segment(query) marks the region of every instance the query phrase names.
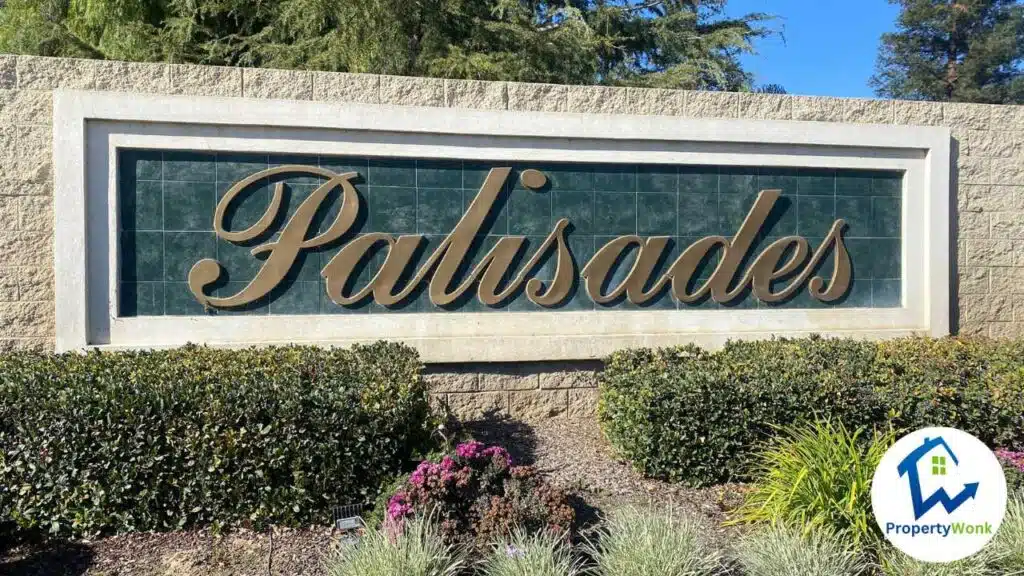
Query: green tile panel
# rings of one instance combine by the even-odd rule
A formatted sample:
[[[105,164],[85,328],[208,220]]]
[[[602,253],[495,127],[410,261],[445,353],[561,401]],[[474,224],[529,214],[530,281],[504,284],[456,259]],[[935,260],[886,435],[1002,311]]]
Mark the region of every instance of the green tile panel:
[[[709,300],[682,305],[666,290],[644,309],[677,309],[899,307],[901,300],[901,228],[902,172],[781,168],[563,163],[512,164],[513,174],[483,234],[476,240],[475,263],[504,235],[524,236],[527,246],[516,268],[522,267],[561,217],[570,219],[568,242],[579,271],[601,245],[620,235],[672,236],[669,252],[655,273],[663,272],[687,245],[709,234],[734,235],[761,189],[780,189],[784,192],[763,231],[756,252],[780,236],[801,235],[817,248],[837,217],[849,223],[844,237],[854,266],[854,279],[846,297],[831,305],[811,299],[805,286],[788,302],[768,305],[750,296],[724,306]],[[465,311],[546,311],[520,294],[496,307],[484,306],[473,296],[443,309],[433,305],[421,288],[407,301],[391,308],[367,301],[351,307],[337,306],[327,298],[320,272],[339,247],[306,253],[280,288],[261,301],[240,310],[205,312],[188,290],[187,273],[201,258],[216,258],[228,273],[212,293],[223,297],[237,292],[253,278],[263,264],[249,252],[255,244],[237,245],[217,237],[211,225],[216,204],[232,184],[262,169],[285,164],[320,166],[338,172],[358,172],[356,186],[363,200],[357,233],[419,234],[425,236],[421,264],[459,220],[491,168],[507,164],[475,161],[123,150],[120,157],[119,196],[120,316],[220,314],[364,314]],[[243,230],[258,221],[271,202],[272,184],[251,187],[235,203],[227,219],[229,230]],[[284,214],[275,225],[277,230],[323,179],[315,177],[288,177]],[[639,308],[623,300],[607,306],[593,304],[578,281],[571,298],[552,310],[625,310]],[[540,169],[548,176],[549,185],[539,192],[525,191],[514,175],[526,167]],[[314,219],[321,232],[332,222],[340,207],[336,190]],[[384,260],[384,249],[368,258],[355,285],[362,288]],[[553,253],[530,274],[545,281],[553,276],[555,263]],[[630,268],[635,251],[621,261],[612,281],[617,283]],[[716,263],[712,257],[699,275],[705,279]],[[817,273],[831,274],[831,254]]]

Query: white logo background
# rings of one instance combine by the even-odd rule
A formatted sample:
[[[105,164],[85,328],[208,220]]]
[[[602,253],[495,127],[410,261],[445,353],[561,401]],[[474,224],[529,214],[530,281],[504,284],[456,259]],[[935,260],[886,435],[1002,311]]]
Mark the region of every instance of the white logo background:
[[[883,533],[894,546],[915,559],[926,562],[950,562],[964,558],[981,550],[992,538],[1001,524],[1006,510],[1007,490],[1003,471],[993,452],[979,440],[966,432],[950,428],[925,428],[904,436],[887,451],[875,473],[871,492],[874,515]],[[958,465],[943,447],[935,447],[917,462],[923,501],[943,487],[950,498],[954,498],[964,490],[966,484],[978,482],[977,494],[949,514],[941,503],[937,504],[916,521],[908,475],[900,476],[898,468],[903,460],[930,439],[940,438],[944,440],[958,460]],[[992,529],[988,534],[955,534],[951,532],[945,538],[940,532],[909,534],[886,530],[888,522],[928,530],[937,525],[946,526],[958,523],[972,526],[988,524]],[[933,456],[945,456],[945,475],[932,475]]]

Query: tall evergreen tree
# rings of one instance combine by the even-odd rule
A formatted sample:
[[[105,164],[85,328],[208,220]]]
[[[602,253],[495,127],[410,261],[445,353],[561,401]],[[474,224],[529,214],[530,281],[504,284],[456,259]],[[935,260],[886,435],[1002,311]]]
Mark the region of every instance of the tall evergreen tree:
[[[484,79],[736,90],[750,87],[751,78],[740,66],[739,55],[753,51],[752,41],[772,33],[766,26],[769,16],[757,13],[734,19],[724,15],[725,0],[9,0],[0,11],[0,52],[146,61],[182,62]]]
[[[1020,0],[889,0],[901,7],[896,32],[883,35],[876,73],[871,82],[877,94],[884,97],[929,100],[992,103],[1024,103],[1024,7]]]

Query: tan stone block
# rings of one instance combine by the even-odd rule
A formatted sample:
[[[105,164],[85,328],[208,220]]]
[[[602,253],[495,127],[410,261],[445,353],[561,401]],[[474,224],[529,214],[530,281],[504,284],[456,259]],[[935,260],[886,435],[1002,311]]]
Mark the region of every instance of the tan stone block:
[[[28,231],[43,231],[52,232],[53,228],[53,220],[54,216],[51,197],[47,196],[25,196],[20,198],[20,229]]]
[[[13,231],[19,229],[19,210],[20,198],[13,196],[0,196],[0,231]]]
[[[493,372],[480,374],[478,382],[479,389],[485,391],[531,390],[539,388],[539,379],[537,374],[529,374]]]
[[[52,302],[41,303],[31,302],[15,302],[13,303],[0,303],[0,326],[4,327],[3,332],[4,336],[18,338],[46,338],[54,336],[54,308]]]
[[[18,268],[18,274],[17,279],[20,299],[24,301],[41,301],[50,302],[54,301],[54,272],[52,266],[27,266]]]
[[[991,128],[993,113],[992,105],[961,103],[942,103],[943,123],[947,126],[955,128],[960,127],[977,130],[987,130]]]
[[[435,414],[446,414],[450,412],[446,394],[434,394],[432,393],[428,395],[428,403],[432,412]]]
[[[926,125],[935,126],[943,124],[943,113],[941,103],[908,101],[894,101],[895,123],[905,125]]]
[[[1013,241],[1014,247],[1014,254],[1013,258],[1014,262],[1014,266],[1019,267],[1024,267],[1024,241],[1021,241]]]
[[[836,122],[843,121],[843,100],[838,98],[798,96],[792,98],[792,116],[794,120],[811,121]]]
[[[960,320],[965,323],[978,322],[1013,321],[1013,297],[1009,295],[987,294],[985,295],[965,295],[960,298]]]
[[[960,157],[957,165],[958,173],[958,182],[962,184],[991,184],[993,179],[991,164],[994,160],[986,158],[970,156]]]
[[[962,320],[958,327],[957,334],[967,337],[987,337],[989,334],[989,327],[990,323],[984,322],[963,322]]]
[[[18,275],[21,271],[17,268],[0,268],[0,302],[14,302],[20,299],[18,287]]]
[[[508,97],[507,84],[503,82],[491,82],[471,80],[455,80],[447,79],[444,84],[445,88],[445,101],[447,106],[453,108],[496,110],[506,110],[508,106]]]
[[[1013,130],[1019,132],[1024,132],[1024,106],[1016,105],[1000,105],[992,107],[992,128],[1000,130]]]
[[[893,101],[889,100],[859,99],[845,99],[843,105],[844,114],[843,118],[844,122],[860,123],[883,124],[892,124],[894,121],[894,106]]]
[[[1018,338],[1024,335],[1024,322],[1018,321],[1014,322],[994,322],[989,324],[990,332],[990,337],[999,339],[1014,338]]]
[[[429,390],[434,393],[463,392],[474,392],[478,390],[478,374],[471,372],[444,372],[424,375],[424,378]]]
[[[1024,239],[1024,212],[1000,212],[992,214],[992,225],[991,230],[993,239],[994,238]]]
[[[967,241],[963,239],[957,239],[957,267],[962,268],[966,267],[967,263]]]
[[[313,76],[311,72],[300,70],[288,70],[245,68],[242,71],[242,94],[246,97],[273,99],[308,100],[313,99]]]
[[[324,72],[312,72],[313,99],[320,101],[336,101],[373,104],[380,102],[380,76],[367,74],[334,73]]]
[[[16,62],[16,57],[13,55],[0,55],[0,88],[4,89],[15,88],[17,83]]]
[[[551,84],[509,83],[507,87],[508,97],[508,109],[522,111],[565,112],[568,107],[568,86]]]
[[[572,389],[568,391],[568,410],[567,415],[572,418],[591,418],[596,415],[598,403],[599,393],[597,389]]]
[[[685,114],[690,117],[713,118],[734,118],[738,116],[739,110],[739,97],[737,93],[704,91],[687,91],[685,95],[686,106]]]
[[[96,60],[89,60],[32,56],[19,56],[17,60],[18,87],[22,89],[43,90],[52,90],[57,88],[76,89],[95,89],[97,84],[97,75],[99,71]]]
[[[391,76],[380,76],[380,103],[387,104],[414,106],[443,107],[445,103],[444,80],[435,78],[422,78]]]
[[[17,61],[18,86],[22,89],[43,90],[51,90],[56,88],[132,92],[166,92],[169,86],[167,66],[163,64],[126,62],[115,61],[21,56]]]
[[[625,88],[602,86],[569,86],[567,98],[569,112],[583,113],[626,114],[630,113],[629,100],[629,89]]]
[[[52,124],[52,93],[48,91],[18,90],[0,90],[0,122],[15,124]]]
[[[595,372],[588,370],[573,370],[569,371],[556,371],[539,373],[539,383],[541,389],[593,388],[597,387],[597,376]]]
[[[1014,320],[1018,322],[1024,322],[1024,295],[1017,295],[1013,297],[1014,315]]]
[[[998,268],[972,267],[963,267],[958,270],[959,294],[982,294],[990,292],[990,279],[991,275],[990,271],[1002,269]]]
[[[22,182],[44,182],[50,179],[52,172],[51,149],[51,127],[47,125],[0,125],[0,166],[3,166],[3,174],[6,179]]]
[[[961,187],[961,196],[966,198],[967,210],[971,212],[1009,212],[1017,210],[1017,194],[1018,190],[1014,187],[1004,186],[992,186],[966,185]]]
[[[517,391],[509,393],[509,412],[512,417],[525,420],[540,420],[564,415],[568,407],[568,395],[566,390],[533,390],[531,391]]]
[[[1019,150],[1019,143],[1014,133],[1003,131],[977,130],[968,130],[967,135],[971,155],[990,157],[1012,157]]]
[[[1024,294],[1024,268],[1016,267],[997,267],[990,269],[991,285],[991,292],[1001,294]]]
[[[1024,157],[1016,157],[1012,158],[996,158],[990,159],[991,182],[998,185],[1019,186],[1024,184]]]
[[[1012,241],[1008,240],[969,240],[967,243],[968,254],[967,255],[967,264],[971,266],[1012,266],[1014,257],[1014,246]]]
[[[181,64],[171,64],[168,69],[169,85],[168,92],[174,94],[220,96],[241,96],[243,83],[242,68],[205,66]]]
[[[0,341],[0,351],[12,351],[17,350],[21,351],[52,352],[54,349],[55,343],[52,338],[2,338]]]
[[[97,61],[93,88],[99,90],[138,93],[167,93],[170,87],[167,64],[106,61]]]
[[[762,119],[789,120],[794,118],[794,103],[792,97],[784,95],[751,93],[739,95],[739,117],[747,119]]]
[[[470,420],[488,417],[509,416],[507,393],[503,392],[477,392],[472,393],[449,394],[447,398],[448,406],[454,416],[461,420]]]
[[[679,116],[685,113],[685,101],[684,92],[676,90],[639,88],[629,88],[628,95],[630,113],[642,115],[656,115]]]
[[[44,183],[29,181],[20,181],[6,178],[0,180],[0,195],[27,196],[51,195],[52,188],[48,183]]]
[[[963,212],[958,215],[958,233],[961,238],[968,239],[986,239],[992,237],[990,222],[991,218],[988,212]]]
[[[0,231],[0,266],[47,266],[51,265],[53,255],[51,233],[17,231],[13,232]]]

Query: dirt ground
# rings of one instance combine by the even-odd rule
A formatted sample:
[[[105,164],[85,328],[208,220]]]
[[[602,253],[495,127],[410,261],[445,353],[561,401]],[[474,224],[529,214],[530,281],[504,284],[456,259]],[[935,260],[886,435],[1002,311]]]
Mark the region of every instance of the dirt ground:
[[[90,541],[68,541],[41,543],[0,543],[0,574],[14,576],[255,576],[278,575],[301,576],[325,574],[323,559],[339,537],[331,528],[283,529],[263,532],[236,531],[219,537],[203,530],[156,534],[131,534]],[[728,485],[705,489],[693,489],[643,478],[626,463],[615,458],[595,420],[564,420],[532,424],[510,421],[469,424],[470,433],[483,442],[506,445],[517,463],[534,464],[555,482],[578,496],[575,503],[582,522],[589,525],[604,511],[626,504],[649,505],[691,514],[706,521],[710,532],[726,538],[731,530],[720,526],[726,511],[737,504],[742,494],[742,486]]]

